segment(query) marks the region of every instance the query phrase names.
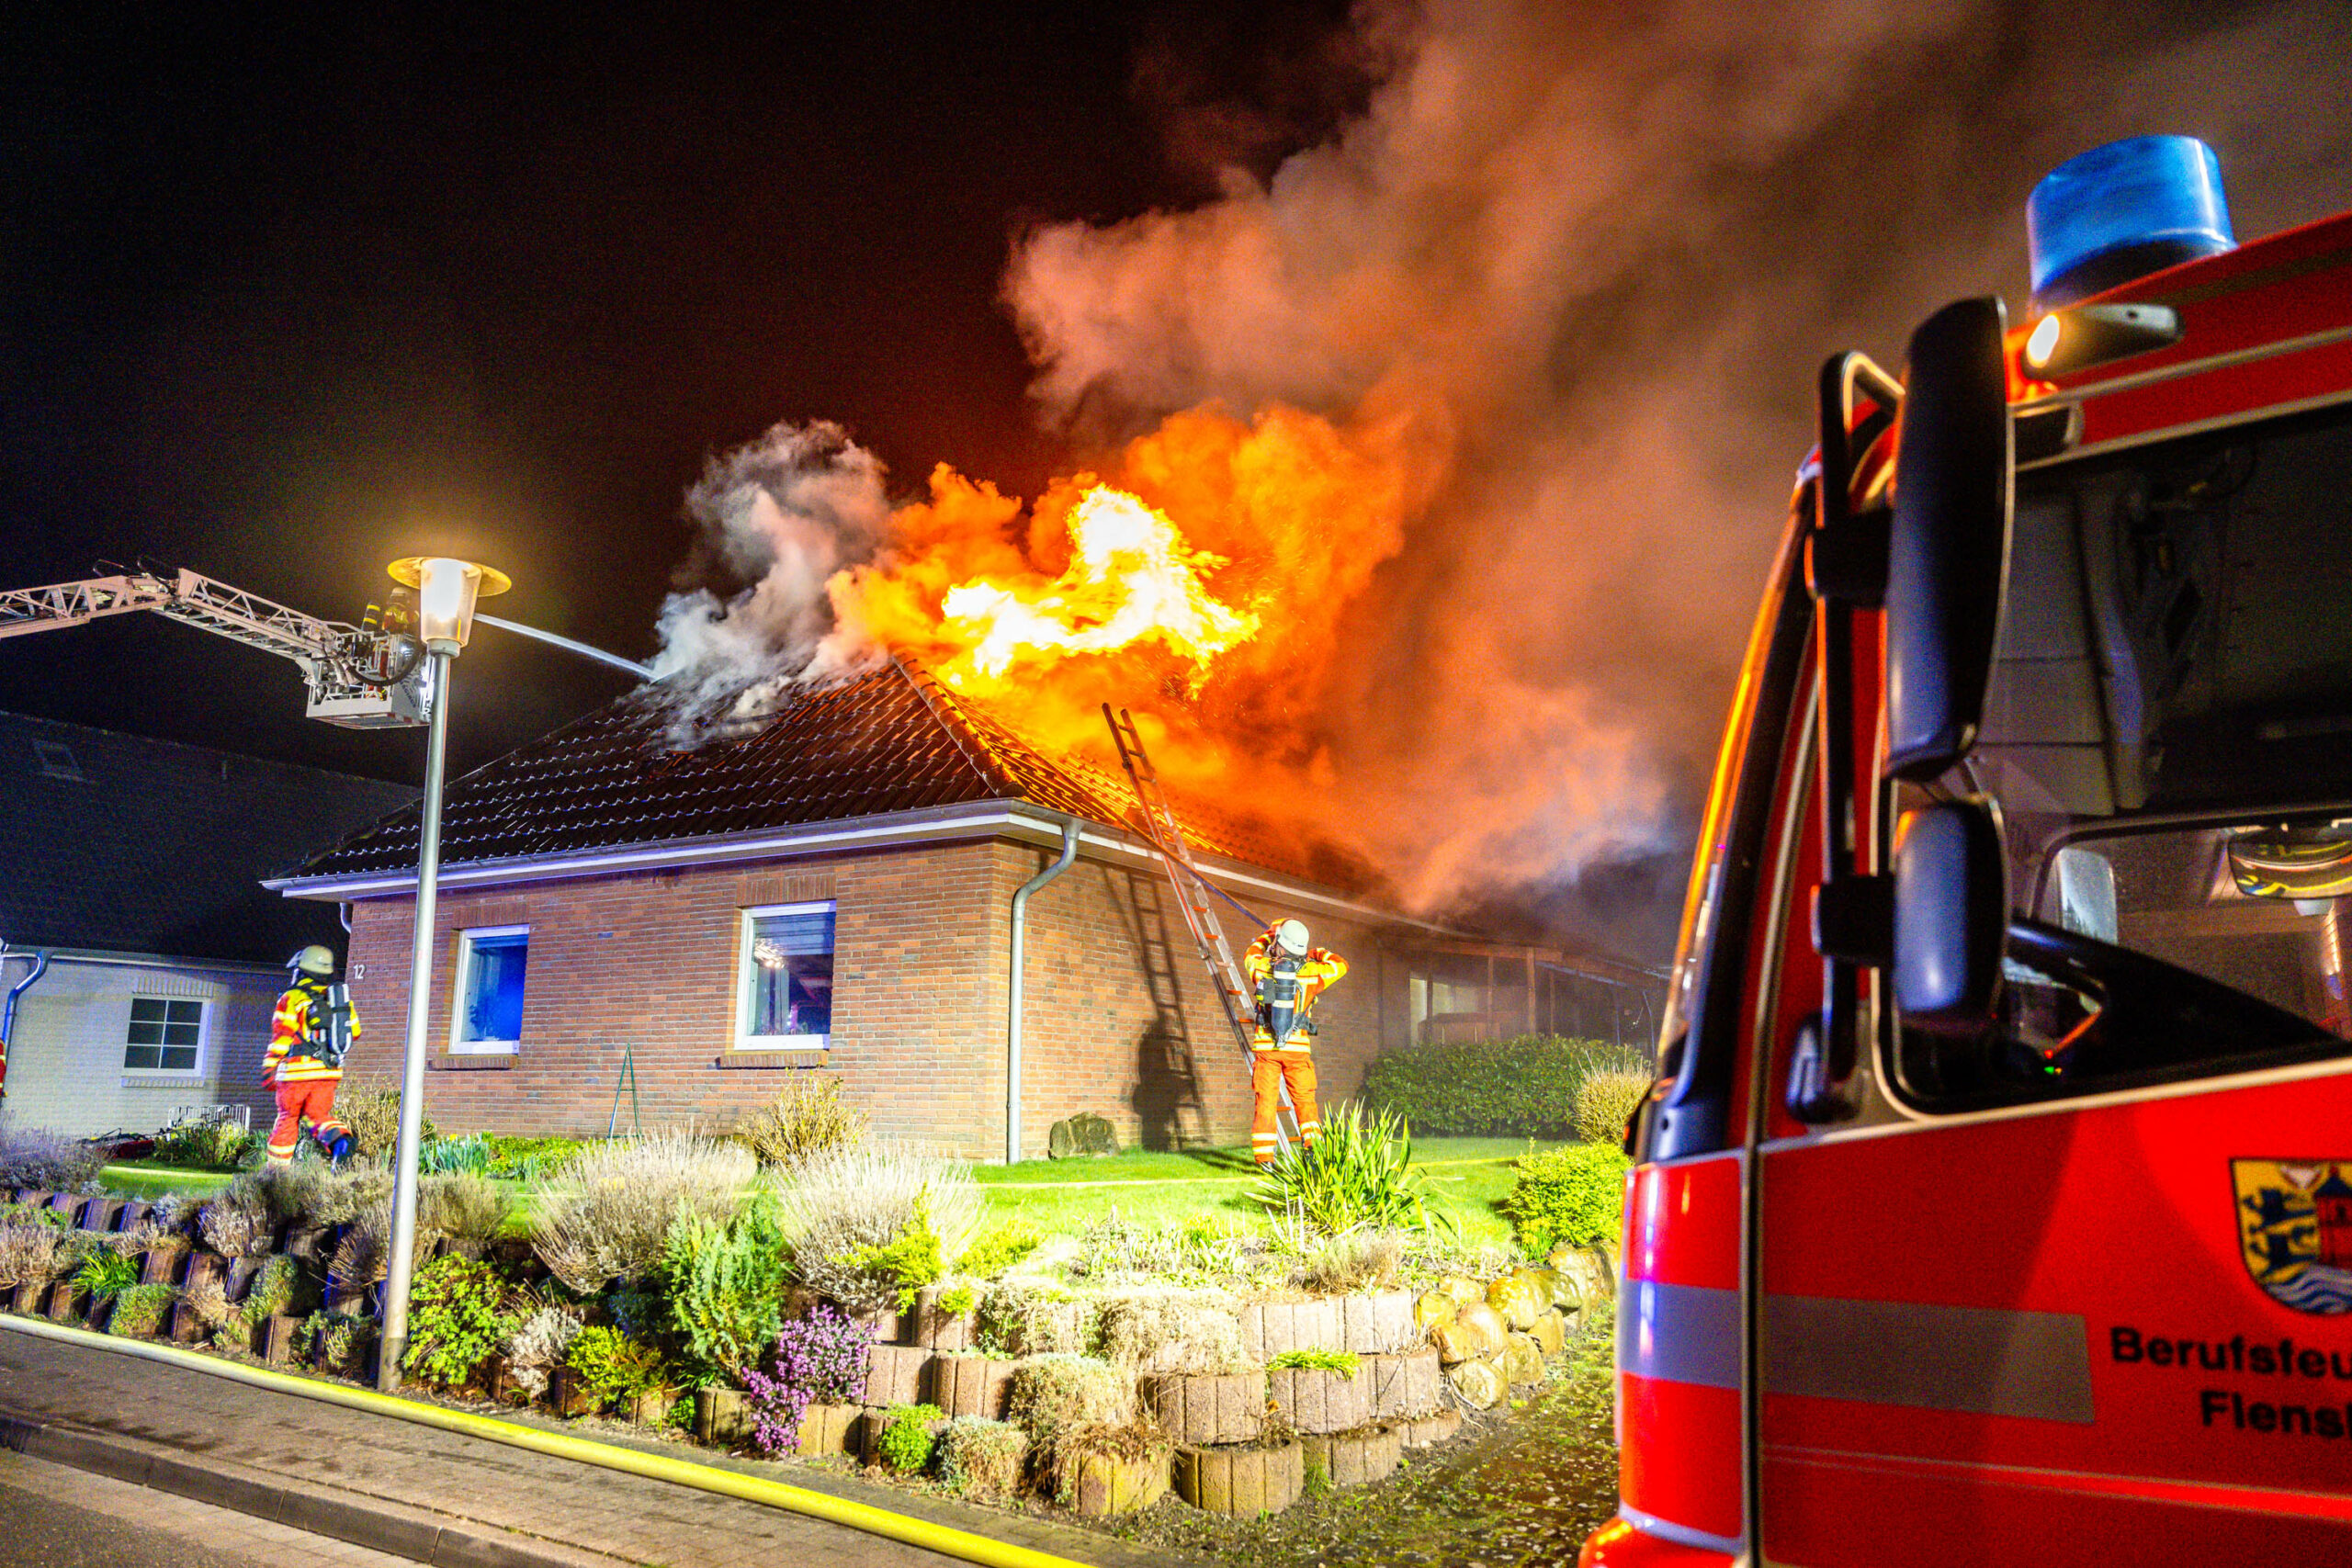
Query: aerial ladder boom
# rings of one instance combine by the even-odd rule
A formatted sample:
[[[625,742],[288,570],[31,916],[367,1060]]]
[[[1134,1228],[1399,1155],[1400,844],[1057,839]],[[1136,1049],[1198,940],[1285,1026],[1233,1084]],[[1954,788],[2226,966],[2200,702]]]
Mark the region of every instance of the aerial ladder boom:
[[[1167,871],[1189,930],[1224,1009],[1247,1066],[1254,1075],[1256,1056],[1252,1044],[1258,1009],[1255,993],[1231,951],[1211,900],[1225,896],[1209,883],[1193,858],[1180,823],[1127,709],[1113,710],[1106,702],[1102,710],[1141,808],[1142,827]],[[1282,1103],[1276,1123],[1278,1145],[1286,1153],[1296,1126],[1286,1083],[1278,1082]]]

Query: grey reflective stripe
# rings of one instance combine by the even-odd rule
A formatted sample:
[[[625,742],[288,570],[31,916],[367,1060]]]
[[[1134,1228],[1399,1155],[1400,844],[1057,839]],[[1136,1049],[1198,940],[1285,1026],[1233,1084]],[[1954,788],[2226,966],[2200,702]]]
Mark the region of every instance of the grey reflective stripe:
[[[1762,1341],[1765,1387],[1771,1393],[1957,1412],[2086,1423],[2093,1421],[2086,1323],[2080,1315],[1835,1298],[1773,1296],[1766,1299]],[[1716,1388],[1738,1387],[1741,1326],[1738,1292],[1626,1279],[1619,1286],[1616,1364],[1622,1373]]]
[[[1774,1296],[1766,1298],[1762,1338],[1765,1388],[1771,1393],[1967,1413],[2087,1423],[2093,1420],[2086,1322],[2080,1315],[1848,1299]]]
[[[1684,1286],[1626,1279],[1620,1282],[1617,1318],[1616,1366],[1622,1373],[1727,1389],[1739,1386],[1740,1298],[1736,1290]]]

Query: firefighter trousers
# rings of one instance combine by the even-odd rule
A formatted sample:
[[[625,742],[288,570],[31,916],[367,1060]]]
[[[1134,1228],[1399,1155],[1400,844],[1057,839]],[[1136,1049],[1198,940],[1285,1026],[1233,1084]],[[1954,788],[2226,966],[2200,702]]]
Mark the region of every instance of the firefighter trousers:
[[[1287,1086],[1302,1144],[1313,1144],[1318,1132],[1317,1080],[1311,1052],[1292,1050],[1265,1050],[1253,1053],[1253,1086],[1255,1100],[1251,1151],[1259,1165],[1270,1165],[1276,1159],[1279,1145],[1278,1126],[1282,1087]]]
[[[312,1133],[323,1148],[349,1130],[334,1117],[334,1104],[339,1078],[313,1078],[289,1082],[280,1081],[274,1087],[279,1112],[267,1142],[267,1159],[274,1163],[290,1162],[299,1145],[303,1120],[312,1123]]]

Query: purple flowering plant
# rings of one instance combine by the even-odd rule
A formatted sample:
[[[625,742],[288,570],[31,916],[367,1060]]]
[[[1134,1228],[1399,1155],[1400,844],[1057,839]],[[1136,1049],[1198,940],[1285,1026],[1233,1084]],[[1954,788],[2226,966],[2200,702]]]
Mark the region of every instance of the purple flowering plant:
[[[849,1403],[864,1391],[872,1342],[867,1329],[828,1304],[820,1304],[808,1318],[783,1323],[767,1371],[747,1367],[742,1374],[746,1410],[752,1421],[753,1443],[763,1455],[789,1454],[797,1450],[799,1425],[810,1403]]]

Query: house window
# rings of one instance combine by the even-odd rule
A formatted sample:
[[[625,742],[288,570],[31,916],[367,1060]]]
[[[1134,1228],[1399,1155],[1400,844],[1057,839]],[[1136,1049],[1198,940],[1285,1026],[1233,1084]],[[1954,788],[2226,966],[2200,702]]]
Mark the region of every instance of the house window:
[[[831,901],[748,908],[743,911],[737,1048],[748,1050],[822,1049],[828,1044],[832,985],[836,905]]]
[[[517,1048],[523,1014],[528,945],[528,927],[514,926],[462,931],[457,989],[457,1012],[450,1050],[460,1053],[512,1053]]]
[[[125,1071],[193,1072],[198,1070],[205,1014],[204,1001],[135,997],[131,1002],[123,1061]]]
[[[32,743],[43,774],[48,777],[76,782],[87,782],[71,749],[62,742],[34,739]]]

